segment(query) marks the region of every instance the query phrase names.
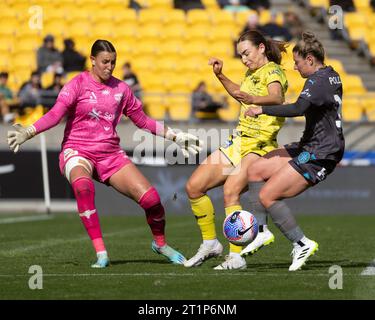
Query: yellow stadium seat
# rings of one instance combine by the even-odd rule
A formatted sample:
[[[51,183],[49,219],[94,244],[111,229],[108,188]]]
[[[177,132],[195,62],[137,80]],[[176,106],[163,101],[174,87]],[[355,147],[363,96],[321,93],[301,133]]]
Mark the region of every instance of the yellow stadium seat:
[[[218,112],[220,119],[224,121],[235,122],[233,121],[238,121],[238,119],[240,111],[240,104],[235,100],[230,97],[228,100],[228,107],[224,109],[219,109]]]
[[[92,14],[88,11],[82,8],[77,8],[76,4],[72,4],[74,5],[64,6],[65,14],[65,18],[70,21],[74,22],[81,21],[88,21],[92,18]]]
[[[211,18],[207,10],[196,9],[192,9],[187,12],[187,23],[190,25],[207,25],[211,24]]]
[[[213,10],[220,10],[220,8],[216,0],[202,0],[202,3],[206,9]]]
[[[354,26],[352,27],[350,27],[348,31],[349,31],[349,33],[350,39],[354,40],[359,41],[364,39],[367,31],[367,27],[365,26],[357,26],[359,27]]]
[[[166,11],[164,10],[148,9],[144,9],[146,10],[141,10],[138,16],[138,23],[143,26],[145,25],[156,24],[163,24],[164,18],[165,14],[166,16]]]
[[[141,81],[143,89],[148,93],[162,93],[166,92],[165,86],[164,83],[164,79],[162,79],[158,73],[158,75],[152,74],[154,73],[146,72],[148,73],[139,74]]]
[[[115,13],[113,18],[116,23],[121,23],[121,25],[125,24],[126,25],[135,23],[134,24],[138,23],[137,22],[137,15],[135,10],[131,9],[125,9]]]
[[[189,41],[201,41],[202,45],[205,45],[209,36],[210,31],[210,27],[211,26],[207,25],[204,27],[203,27],[199,25],[193,25],[188,27],[187,32],[185,35],[185,38]]]
[[[124,39],[129,42],[134,42],[130,40],[135,40],[137,32],[137,27],[134,23],[134,25],[130,25],[126,26],[123,28],[114,28],[112,32],[112,36],[118,40],[124,40]]]
[[[368,11],[370,9],[371,11],[370,2],[369,0],[353,0],[355,6],[357,10],[362,11]]]
[[[102,22],[95,23],[92,28],[91,31],[92,36],[96,38],[105,39],[107,39],[113,35],[113,24],[110,22],[100,21]]]
[[[67,30],[68,28],[67,32],[71,37],[78,36],[85,36],[90,37],[92,33],[92,26],[90,22],[86,20],[87,21],[81,21],[77,20],[79,21],[73,21],[68,25]]]
[[[319,7],[328,8],[329,6],[329,0],[309,0],[309,2],[310,6],[315,8]]]
[[[297,71],[291,70],[286,70],[286,72],[285,72],[287,77],[289,89],[287,90],[291,93],[298,95],[300,94],[303,88],[305,81],[300,75]]]
[[[224,45],[221,43],[213,43],[210,45],[209,45],[207,49],[208,55],[222,59],[233,57],[234,53],[234,48],[231,44],[230,41],[228,44]]]
[[[140,45],[142,42],[146,42],[150,40],[154,40],[160,38],[163,32],[161,25],[157,24],[155,24],[151,26],[149,25],[144,26],[139,28],[137,33],[136,35],[139,40],[140,40]]]
[[[163,28],[163,32],[161,36],[164,41],[176,40],[178,40],[182,41],[185,37],[186,39],[186,34],[188,33],[188,29],[185,25],[184,23],[183,25],[177,24],[170,24],[172,25],[168,25]]]
[[[207,48],[204,46],[204,42],[200,41],[190,41],[185,43],[185,46],[183,50],[183,54],[187,56],[205,56]]]
[[[173,5],[173,0],[149,0],[148,3],[148,7],[154,9],[172,9],[174,4]]]
[[[343,86],[343,90],[344,94],[361,94],[366,93],[366,89],[363,84],[362,80],[359,76],[353,75],[343,74],[345,75],[341,75],[342,84]]]
[[[248,20],[249,16],[254,14],[258,15],[257,11],[253,10],[248,10],[244,11],[236,12],[234,16],[237,25],[242,31],[242,29],[246,24]]]
[[[165,18],[164,23],[167,24],[185,24],[186,16],[184,11],[179,9],[172,9],[174,10],[169,10],[167,14],[166,14],[164,18]]]
[[[173,74],[172,72],[172,77],[170,77],[165,81],[165,85],[168,92],[176,94],[177,93],[190,93],[190,89],[188,85],[188,83],[189,79],[186,79],[183,75]]]
[[[235,21],[233,12],[217,9],[219,10],[208,10],[208,13],[210,17],[210,21],[216,26],[219,26],[224,27],[228,26],[230,27],[235,25]]]
[[[53,84],[54,74],[53,72],[44,72],[41,77],[41,83],[43,88],[46,88]]]
[[[209,40],[214,43],[214,42],[223,40],[227,40],[229,45],[229,41],[232,41],[231,45],[234,49],[234,46],[233,41],[237,40],[237,31],[235,26],[234,25],[222,26],[218,25],[213,28],[210,28],[210,29],[207,35]]]
[[[362,101],[362,105],[366,113],[367,119],[370,121],[375,121],[375,97],[373,94],[372,97],[368,97],[362,98],[361,103]]]
[[[191,117],[191,104],[189,95],[171,95],[167,97],[167,104],[169,115],[171,120],[178,121],[188,121]]]
[[[14,37],[12,36],[0,36],[0,53],[3,52],[7,54],[13,52],[15,45],[16,42]]]
[[[10,23],[5,24],[5,23],[2,22],[0,30],[0,37],[15,36],[17,31],[18,25],[17,21],[15,21],[11,20]]]
[[[174,56],[180,55],[181,51],[185,49],[184,48],[185,43],[181,40],[168,40],[170,41],[161,42],[159,46],[160,55],[162,56],[169,55],[176,55]]]
[[[42,32],[43,36],[47,35],[48,34],[53,34],[54,36],[58,36],[63,37],[71,34],[68,30],[68,25],[65,20],[61,19],[58,20],[51,20],[45,23],[44,23]]]
[[[163,96],[154,94],[145,94],[142,99],[145,111],[148,115],[157,120],[161,120],[165,119],[166,113],[167,108]]]
[[[103,9],[94,11],[89,11],[90,13],[90,18],[95,24],[103,22],[112,22],[113,24],[114,15],[115,17],[116,12],[109,8],[107,8]]]
[[[14,53],[12,57],[12,65],[14,69],[20,69],[24,68],[26,70],[35,70],[36,68],[36,57],[35,52],[31,51],[32,52],[28,52]]]
[[[345,121],[358,121],[362,118],[363,114],[363,110],[364,111],[359,99],[355,97],[345,96],[343,98],[342,114],[344,122]]]
[[[82,72],[79,71],[76,71],[72,72],[68,72],[66,75],[65,83],[66,81],[66,83],[71,80],[79,74]]]
[[[44,115],[44,109],[42,105],[39,105],[34,108],[28,107],[24,109],[24,114],[20,116],[16,116],[15,123],[21,124],[23,126],[29,126],[35,122],[39,119]]]
[[[327,59],[326,58],[325,63],[328,66],[332,66],[334,70],[340,74],[342,74],[346,73],[343,65],[340,60],[334,59]]]
[[[345,26],[349,28],[349,29],[353,27],[362,27],[366,26],[367,21],[365,20],[363,15],[359,13],[355,12],[351,12],[353,13],[345,13],[344,18],[344,22]]]
[[[143,41],[141,42],[137,45],[133,47],[133,54],[137,56],[151,55],[155,55],[158,54],[159,50],[159,42],[156,40],[150,40],[148,41]]]

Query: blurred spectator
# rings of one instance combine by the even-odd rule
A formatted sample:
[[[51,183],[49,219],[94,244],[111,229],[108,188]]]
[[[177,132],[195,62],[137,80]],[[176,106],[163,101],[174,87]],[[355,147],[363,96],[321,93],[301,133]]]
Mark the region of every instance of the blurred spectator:
[[[75,44],[73,40],[71,39],[65,39],[64,42],[64,49],[62,53],[63,62],[63,66],[64,72],[79,71],[83,71],[85,68],[86,57],[85,57],[75,50]],[[57,74],[61,74],[61,72],[59,73]]]
[[[39,71],[36,71],[32,72],[30,80],[22,85],[18,94],[20,100],[21,108],[30,107],[34,107],[40,104],[41,102],[41,88],[42,90],[41,81],[41,77]]]
[[[330,6],[337,5],[342,7],[343,11],[347,12],[351,12],[355,11],[355,7],[353,1],[354,0],[330,0]]]
[[[55,73],[54,76],[53,83],[48,87],[40,92],[41,96],[41,103],[44,107],[48,108],[52,108],[56,101],[56,99],[60,91],[64,85],[64,74],[62,73]]]
[[[371,0],[370,3],[370,5],[374,11],[375,9],[375,0]]]
[[[13,96],[13,94],[9,87],[7,86],[8,74],[7,72],[0,72],[0,110],[3,121],[7,123],[11,123],[14,119],[16,115],[10,110],[19,102]]]
[[[226,8],[224,7],[229,6],[238,5],[236,4],[232,4],[235,2],[239,2],[239,5],[246,8],[247,9],[259,10],[264,9],[269,9],[270,5],[269,0],[240,0],[236,1],[230,0],[217,0],[217,2],[221,8]]]
[[[134,0],[130,0],[129,3],[128,8],[130,8],[136,10],[137,12],[142,9],[144,8],[138,3],[138,2]]]
[[[245,31],[255,30],[259,31],[263,33],[262,26],[259,25],[259,17],[257,13],[253,13],[249,15],[245,26],[244,27],[241,32],[242,33],[247,32]]]
[[[134,95],[140,100],[142,99],[142,91],[138,78],[131,68],[131,64],[128,62],[124,63],[124,64],[122,68],[123,74],[123,80],[131,89]]]
[[[250,9],[240,1],[242,0],[226,0],[224,1],[220,1],[223,5],[223,9],[229,11],[234,12],[238,12],[248,10]]]
[[[266,24],[262,26],[262,30],[263,34],[268,36],[275,40],[282,41],[289,41],[292,39],[292,35],[290,33],[288,29],[283,26],[280,26],[277,22],[277,14],[276,12],[272,12],[270,21]]]
[[[205,82],[202,80],[194,90],[192,94],[191,101],[192,110],[195,118],[204,120],[205,119],[219,119],[218,112],[217,114],[218,109],[223,108],[225,103],[216,102],[207,91]]]
[[[288,11],[284,13],[284,25],[289,31],[292,37],[296,40],[302,39],[301,38],[302,33],[303,31],[303,24],[299,17],[295,12],[291,11]]]
[[[204,9],[204,5],[202,4],[201,0],[174,0],[174,8],[179,9],[181,9],[187,11],[193,9]]]
[[[51,35],[47,35],[43,41],[43,46],[38,49],[37,54],[37,62],[38,72],[63,72],[62,65],[63,62],[61,53],[54,47],[54,37]]]

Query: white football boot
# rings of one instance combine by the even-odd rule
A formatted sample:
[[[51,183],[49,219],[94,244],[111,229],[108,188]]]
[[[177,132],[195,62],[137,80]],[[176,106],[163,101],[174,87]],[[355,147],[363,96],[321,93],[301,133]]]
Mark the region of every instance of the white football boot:
[[[223,247],[221,243],[217,240],[211,245],[203,243],[200,246],[197,252],[193,257],[188,260],[184,262],[184,266],[187,267],[195,267],[200,265],[205,261],[211,258],[221,256],[223,249]]]
[[[246,260],[237,253],[238,254],[230,254],[225,257],[225,261],[219,265],[214,268],[214,270],[227,270],[242,269],[246,269],[247,267]]]
[[[263,232],[259,232],[256,238],[248,245],[241,251],[240,255],[242,256],[246,256],[252,254],[253,254],[261,248],[270,244],[274,242],[275,238],[273,234],[270,232],[266,226],[264,226],[264,230]]]
[[[318,252],[318,243],[305,237],[305,238],[300,241],[303,245],[301,246],[300,244],[296,243],[294,244],[294,248],[292,251],[291,255],[293,256],[293,260],[292,263],[289,268],[289,271],[296,271],[300,269],[306,262],[309,257],[313,255],[317,250]]]

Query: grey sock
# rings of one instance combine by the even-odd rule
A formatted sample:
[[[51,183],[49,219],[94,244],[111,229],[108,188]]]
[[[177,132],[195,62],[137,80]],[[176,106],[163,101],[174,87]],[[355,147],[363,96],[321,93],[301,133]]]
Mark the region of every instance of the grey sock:
[[[276,201],[272,206],[267,209],[271,216],[274,223],[286,237],[288,239],[292,242],[297,242],[301,240],[304,236],[303,232],[297,224],[297,223],[289,208],[284,201]]]
[[[262,182],[252,182],[249,184],[250,202],[250,210],[254,215],[257,220],[259,226],[262,226],[267,224],[267,212],[264,206],[260,203],[259,198],[259,193],[260,189],[264,186],[265,182],[261,181]]]

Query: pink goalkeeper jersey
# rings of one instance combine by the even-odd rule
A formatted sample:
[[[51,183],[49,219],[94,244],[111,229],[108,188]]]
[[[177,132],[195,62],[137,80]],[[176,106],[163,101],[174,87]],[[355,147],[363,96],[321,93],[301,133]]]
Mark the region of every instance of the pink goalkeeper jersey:
[[[88,71],[87,71],[78,75],[65,85],[60,92],[53,108],[44,116],[34,123],[37,133],[44,131],[58,124],[63,117],[67,114],[67,121],[62,144],[62,148],[69,147],[81,147],[85,150],[92,152],[105,153],[111,153],[120,150],[119,142],[120,140],[115,128],[121,119],[122,115],[129,117],[139,128],[146,129],[155,134],[163,135],[164,129],[163,125],[148,117],[144,114],[141,102],[135,97],[128,86],[122,81],[116,78],[112,77],[105,83],[98,83]]]

